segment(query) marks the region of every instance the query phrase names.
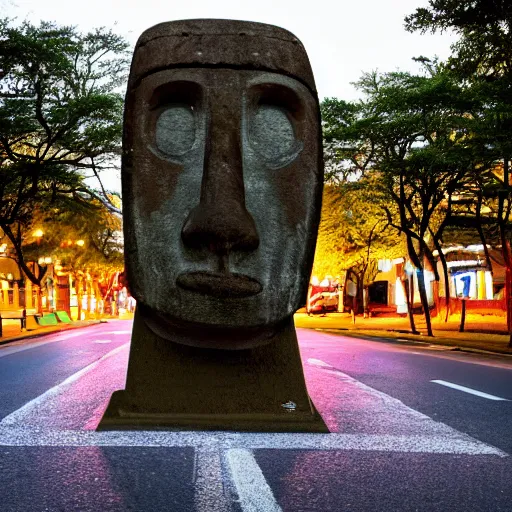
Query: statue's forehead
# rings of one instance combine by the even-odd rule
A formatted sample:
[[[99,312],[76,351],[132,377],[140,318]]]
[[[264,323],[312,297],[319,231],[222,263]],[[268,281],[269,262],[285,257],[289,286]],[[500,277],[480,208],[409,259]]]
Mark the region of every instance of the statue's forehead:
[[[309,60],[302,44],[293,34],[281,28],[259,23],[228,20],[207,20],[187,20],[164,23],[151,28],[142,34],[135,49],[130,75],[130,89],[134,88],[143,78],[158,69],[167,69],[181,67],[198,67],[225,68],[268,71],[292,77],[302,83],[316,96],[316,89]]]
[[[178,68],[162,70],[156,70],[143,78],[136,88],[137,89],[149,92],[155,88],[168,83],[177,82],[193,82],[206,87],[225,88],[229,88],[238,87],[238,90],[233,89],[233,93],[239,93],[241,89],[249,89],[260,85],[264,85],[284,87],[292,90],[300,96],[314,98],[310,90],[303,84],[294,78],[282,74],[265,71],[246,69],[248,70],[218,69],[214,69],[202,67],[193,67],[189,68]]]

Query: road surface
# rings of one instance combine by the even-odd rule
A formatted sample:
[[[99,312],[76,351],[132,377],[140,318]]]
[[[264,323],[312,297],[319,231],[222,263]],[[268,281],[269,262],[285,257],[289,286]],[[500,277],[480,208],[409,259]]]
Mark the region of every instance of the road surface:
[[[111,392],[124,386],[131,327],[131,321],[113,322],[0,347],[0,510],[4,512],[83,511],[208,511],[362,511],[510,511],[512,507],[512,359],[489,357],[424,346],[361,340],[309,330],[298,330],[309,393],[331,430],[331,434],[255,434],[216,432],[94,432]]]

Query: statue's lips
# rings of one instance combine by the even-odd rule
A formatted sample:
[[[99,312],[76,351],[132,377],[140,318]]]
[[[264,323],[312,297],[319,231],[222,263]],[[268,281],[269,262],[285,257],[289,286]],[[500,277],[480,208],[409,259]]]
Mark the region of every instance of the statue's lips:
[[[252,296],[261,292],[262,286],[257,280],[242,274],[198,271],[196,272],[188,272],[178,275],[176,282],[182,288],[187,290],[221,298],[239,298]]]

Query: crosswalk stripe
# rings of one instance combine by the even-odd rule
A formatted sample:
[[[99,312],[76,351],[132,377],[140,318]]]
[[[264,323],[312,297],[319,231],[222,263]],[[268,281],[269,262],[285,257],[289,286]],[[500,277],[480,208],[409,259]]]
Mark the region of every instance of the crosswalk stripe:
[[[236,449],[277,449],[330,451],[328,450],[349,451],[371,451],[471,455],[493,455],[507,458],[507,453],[460,433],[459,438],[436,437],[425,435],[387,435],[343,434],[261,433],[219,432],[115,431],[105,432],[41,429],[6,426],[0,426],[0,446],[47,446],[80,447],[96,446],[107,447],[155,447],[176,448],[193,447],[197,449],[215,447],[221,450]]]
[[[202,447],[195,450],[195,467],[194,474],[195,478],[194,493],[194,502],[198,511],[219,512],[230,512],[231,508],[227,499],[224,493],[221,452],[217,449],[213,449],[210,447]]]
[[[98,432],[84,428],[95,429],[94,416],[113,390],[122,387],[120,370],[125,364],[126,353],[120,354],[129,345],[125,343],[49,390],[0,421],[0,446],[90,446],[193,447],[197,449],[230,450],[283,449],[378,451],[393,452],[508,456],[505,452],[471,437],[408,407],[399,400],[369,387],[319,360],[312,360],[305,366],[311,380],[319,379],[316,386],[329,392],[314,398],[328,424],[332,425],[330,434],[213,432],[120,431]]]
[[[281,508],[275,500],[274,495],[252,453],[245,449],[229,449],[226,455],[227,460],[231,471],[231,475],[237,490],[240,506],[243,512],[281,512]]]

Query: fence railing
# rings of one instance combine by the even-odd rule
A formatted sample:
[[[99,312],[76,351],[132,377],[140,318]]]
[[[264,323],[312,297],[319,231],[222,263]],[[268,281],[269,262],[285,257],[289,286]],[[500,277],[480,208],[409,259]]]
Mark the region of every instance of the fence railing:
[[[458,298],[451,298],[449,304],[450,314],[460,314],[462,311],[462,302],[464,299],[465,303],[466,313],[487,314],[492,314],[500,316],[506,316],[506,303],[505,299],[486,300],[474,299],[465,299],[457,297]],[[439,300],[439,305],[441,309],[445,309],[446,299],[442,296]]]

